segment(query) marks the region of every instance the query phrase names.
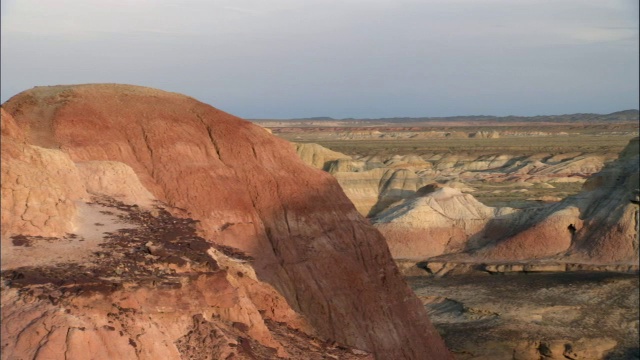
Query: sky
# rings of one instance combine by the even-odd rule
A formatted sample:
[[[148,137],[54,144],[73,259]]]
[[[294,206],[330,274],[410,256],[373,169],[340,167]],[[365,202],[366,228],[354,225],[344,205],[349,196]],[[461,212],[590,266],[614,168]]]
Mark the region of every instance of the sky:
[[[87,83],[121,83],[142,85],[185,94],[244,118],[348,117],[361,118],[474,115],[523,116],[580,113],[605,113],[639,108],[639,0],[172,0],[1,0],[1,102],[33,86]]]

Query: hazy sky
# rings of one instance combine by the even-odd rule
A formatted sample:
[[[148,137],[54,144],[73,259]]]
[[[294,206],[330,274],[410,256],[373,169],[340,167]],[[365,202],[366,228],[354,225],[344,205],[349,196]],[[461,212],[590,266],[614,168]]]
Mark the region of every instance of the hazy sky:
[[[534,115],[585,112],[606,113],[639,107],[639,37],[638,0],[197,0],[32,0],[2,1],[1,36],[1,102],[17,93],[37,85],[109,82],[143,85],[186,94],[224,110],[246,118],[434,116],[463,115]]]

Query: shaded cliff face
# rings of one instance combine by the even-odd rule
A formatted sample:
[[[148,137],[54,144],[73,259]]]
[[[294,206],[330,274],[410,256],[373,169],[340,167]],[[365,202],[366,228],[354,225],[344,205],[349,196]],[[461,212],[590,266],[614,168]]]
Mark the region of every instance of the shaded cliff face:
[[[637,264],[639,260],[639,245],[638,241],[640,221],[639,201],[640,187],[640,161],[639,138],[632,139],[620,155],[619,159],[609,164],[600,172],[588,180],[585,184],[581,195],[585,200],[575,199],[576,203],[581,207],[581,219],[584,219],[583,227],[576,232],[569,254],[570,258],[585,259],[592,259],[602,262],[633,262]]]
[[[3,107],[23,132],[27,145],[45,151],[53,151],[79,166],[78,174],[95,173],[96,162],[104,164],[109,174],[122,174],[129,171],[106,166],[117,161],[132,170],[148,193],[140,191],[135,183],[129,187],[138,190],[127,198],[156,199],[165,204],[173,215],[197,219],[199,234],[209,242],[238,249],[250,258],[256,281],[277,292],[272,298],[282,297],[290,308],[302,315],[320,337],[333,339],[353,347],[375,353],[377,358],[449,358],[449,354],[427,318],[424,309],[400,277],[382,237],[356,211],[330,175],[304,165],[289,144],[270,135],[263,129],[188,97],[145,88],[120,85],[85,85],[35,88],[11,98]],[[3,238],[21,233],[20,224],[12,224]],[[95,180],[84,184],[84,191],[99,188]],[[68,232],[69,226],[62,224],[57,234]],[[70,208],[76,198],[56,194],[60,198],[69,198]],[[276,348],[267,335],[265,342]],[[5,206],[3,177],[3,210]]]

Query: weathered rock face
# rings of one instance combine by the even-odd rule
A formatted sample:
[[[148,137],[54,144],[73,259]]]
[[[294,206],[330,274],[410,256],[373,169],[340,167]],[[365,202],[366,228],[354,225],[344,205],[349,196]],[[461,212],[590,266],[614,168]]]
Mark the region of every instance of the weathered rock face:
[[[12,232],[20,234],[44,236],[57,236],[73,230],[72,220],[76,211],[74,201],[87,197],[84,184],[76,167],[67,154],[61,151],[29,145],[24,139],[24,135],[15,122],[12,116],[2,109],[2,141],[1,145],[2,197],[2,235]]]
[[[333,172],[333,174],[345,193],[352,202],[360,214],[366,217],[376,205],[380,196],[380,180],[385,174],[386,170],[380,168],[359,172]],[[344,167],[346,162],[340,161],[340,166]]]
[[[354,204],[360,213],[367,216],[372,216],[378,213],[394,203],[404,199],[412,195],[424,184],[424,180],[418,177],[414,171],[407,169],[378,168],[359,172],[331,172],[343,189],[345,193]]]
[[[526,261],[544,259],[563,262],[638,265],[638,142],[637,138],[632,140],[616,161],[610,163],[601,171],[587,181],[582,192],[557,203],[517,211],[507,208],[488,208],[468,194],[462,194],[458,190],[428,186],[418,191],[415,195],[379,214],[373,220],[374,224],[386,237],[394,258],[403,259],[425,259],[436,256],[445,255],[433,260],[441,262],[506,261]]]
[[[355,349],[338,349],[323,345],[303,317],[291,309],[284,298],[271,286],[258,280],[246,256],[223,247],[217,249],[195,234],[194,220],[173,217],[161,207],[148,211],[104,197],[94,197],[92,202],[78,206],[77,231],[63,238],[19,236],[13,238],[13,247],[2,247],[2,350],[3,358],[62,358],[65,354],[70,357],[141,359],[216,358],[270,359],[276,356],[298,358],[321,359],[327,356],[351,358]]]
[[[497,216],[503,215],[513,212],[510,208],[494,208],[485,206],[468,194],[464,194],[455,189],[432,184],[419,189],[415,195],[382,212],[372,219],[374,226],[380,230],[386,238],[393,257],[397,259],[411,259],[415,260],[424,259],[443,254],[463,251],[479,244],[473,244],[476,238],[481,237],[483,229],[489,221]]]
[[[568,257],[579,259],[589,259],[601,262],[629,262],[638,263],[639,249],[638,241],[640,218],[638,200],[639,189],[640,155],[637,136],[629,144],[621,154],[618,160],[609,164],[600,172],[585,183],[584,190],[580,195],[586,198],[581,204],[581,214],[580,218],[584,220],[582,228],[577,230]]]
[[[355,160],[348,156],[328,149],[313,143],[295,144],[297,155],[306,163],[316,168],[325,170],[333,175],[337,180],[344,192],[354,205],[360,214],[370,217],[378,213],[394,203],[410,196],[426,182],[415,173],[415,168],[429,168],[431,165],[417,156],[396,156],[383,163],[376,159]]]
[[[484,232],[486,247],[478,251],[476,255],[483,259],[504,260],[527,260],[543,258],[558,255],[568,250],[571,245],[574,231],[582,227],[582,222],[579,217],[581,211],[577,207],[559,203],[548,207],[528,209],[512,215],[494,219],[488,223]]]
[[[112,161],[89,161],[85,162],[76,163],[80,176],[84,181],[87,191],[92,194],[108,196],[131,205],[136,204],[141,206],[148,207],[152,204],[155,199],[151,193],[142,185],[134,171],[124,163]]]
[[[477,253],[484,258],[510,260],[530,259],[554,256],[572,260],[599,263],[638,263],[638,204],[634,197],[638,192],[639,161],[638,156],[638,138],[634,138],[616,161],[612,162],[586,182],[582,192],[554,205],[521,212],[515,216],[493,220],[487,227],[485,234],[499,240]]]
[[[294,144],[296,152],[301,159],[306,163],[316,168],[320,169],[327,170],[333,161],[341,159],[351,159],[350,157],[344,154],[330,150],[317,144],[311,143],[297,143]]]
[[[125,176],[131,168],[148,193],[140,190],[135,179],[128,182],[124,191],[91,180],[83,185],[91,191],[138,201],[156,199],[166,204],[173,214],[199,220],[199,233],[211,243],[234,248],[248,256],[257,282],[274,290],[273,299],[280,297],[288,303],[287,307],[306,318],[311,332],[372,353],[378,358],[450,358],[449,354],[427,318],[423,308],[399,275],[381,235],[360,216],[330,175],[305,166],[289,144],[270,135],[262,129],[188,97],[145,88],[120,85],[84,85],[36,88],[15,96],[2,106],[13,116],[29,144],[68,156],[70,166],[78,162],[79,173],[104,171],[105,176]],[[250,337],[284,355],[286,346],[279,346],[276,331],[267,336],[257,334],[269,331],[259,322],[288,321],[281,313],[270,314],[263,290],[249,297],[259,312],[244,318],[249,324]],[[188,349],[174,344],[188,329],[184,326],[168,334],[170,346],[185,357]],[[3,175],[3,232],[5,223],[5,205],[12,210],[26,201],[4,204],[5,179]],[[223,313],[221,318],[231,321],[244,308],[240,300],[239,309]],[[207,325],[194,318],[191,327],[210,330],[223,325]],[[23,234],[20,227],[8,224],[6,236]],[[226,282],[233,283],[239,275],[229,271]],[[195,344],[200,340],[184,338],[179,344]],[[195,309],[181,310],[193,317],[201,313]],[[14,165],[4,166],[5,154],[3,140],[3,168],[17,169]],[[19,295],[13,306],[19,309],[21,301]],[[187,288],[194,280],[182,280]],[[113,167],[110,162],[125,164]],[[42,197],[64,196],[46,194]]]
[[[488,139],[499,138],[500,136],[499,132],[495,131],[478,131],[473,133],[469,134],[469,138],[477,138]]]
[[[333,151],[316,144],[296,144],[297,153],[307,164],[327,171],[335,177],[345,193],[361,214],[367,217],[374,217],[394,203],[411,197],[420,187],[435,182],[459,189],[466,193],[477,190],[467,184],[494,184],[506,187],[517,184],[521,189],[493,190],[497,193],[506,191],[528,193],[521,187],[554,188],[553,183],[583,183],[587,177],[601,170],[605,162],[612,159],[614,154],[601,155],[585,154],[578,152],[558,154],[540,153],[528,155],[456,153],[439,153],[418,155],[396,155],[384,157],[374,156],[349,156]],[[530,200],[549,202],[558,202],[561,198],[553,198],[548,197],[531,197]],[[485,195],[491,189],[484,189]]]

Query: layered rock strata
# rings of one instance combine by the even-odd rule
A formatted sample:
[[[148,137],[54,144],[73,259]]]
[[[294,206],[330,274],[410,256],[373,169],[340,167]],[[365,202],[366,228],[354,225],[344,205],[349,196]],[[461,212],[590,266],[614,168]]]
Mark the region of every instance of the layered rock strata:
[[[483,230],[489,221],[498,216],[502,216],[514,212],[509,208],[494,208],[483,205],[470,194],[463,194],[459,190],[434,184],[419,189],[413,196],[382,212],[372,219],[373,224],[380,230],[387,240],[392,256],[397,259],[407,259],[420,260],[443,254],[465,251],[470,247],[478,247],[477,240],[483,236]]]
[[[638,264],[638,203],[636,199],[638,192],[638,175],[639,171],[638,138],[634,138],[620,155],[619,159],[610,163],[586,182],[581,192],[558,203],[536,209],[522,211],[512,217],[498,218],[488,224],[485,230],[486,236],[494,240],[486,247],[478,251],[476,256],[489,259],[514,260],[556,257],[601,264]]]
[[[606,162],[616,158],[613,154],[600,155],[577,152],[556,154],[544,153],[529,155],[453,153],[438,153],[418,155],[368,156],[350,156],[332,151],[315,143],[294,144],[298,155],[308,164],[331,173],[338,181],[345,193],[354,204],[359,212],[366,217],[374,217],[394,203],[409,198],[421,187],[435,182],[459,189],[467,193],[479,190],[473,186],[482,188],[479,195],[489,199],[500,193],[523,193],[519,197],[530,202],[535,201],[553,203],[560,201],[562,197],[535,194],[543,189],[554,189],[567,183],[577,183],[569,190],[572,194],[590,176],[601,170]],[[553,194],[565,194],[562,190]]]
[[[332,163],[337,160],[343,159],[350,159],[350,157],[344,154],[336,152],[313,143],[298,143],[294,144],[297,155],[306,163],[318,169],[328,170]]]
[[[489,263],[548,260],[550,264],[564,267],[565,263],[632,265],[638,265],[638,175],[639,171],[638,138],[634,138],[616,160],[607,164],[602,170],[588,180],[579,194],[567,198],[557,203],[519,210],[486,207],[469,195],[450,188],[437,189],[435,185],[426,187],[410,198],[379,214],[372,220],[387,238],[394,257],[409,259],[426,258],[442,255],[433,261],[437,263],[463,264],[481,261]]]

